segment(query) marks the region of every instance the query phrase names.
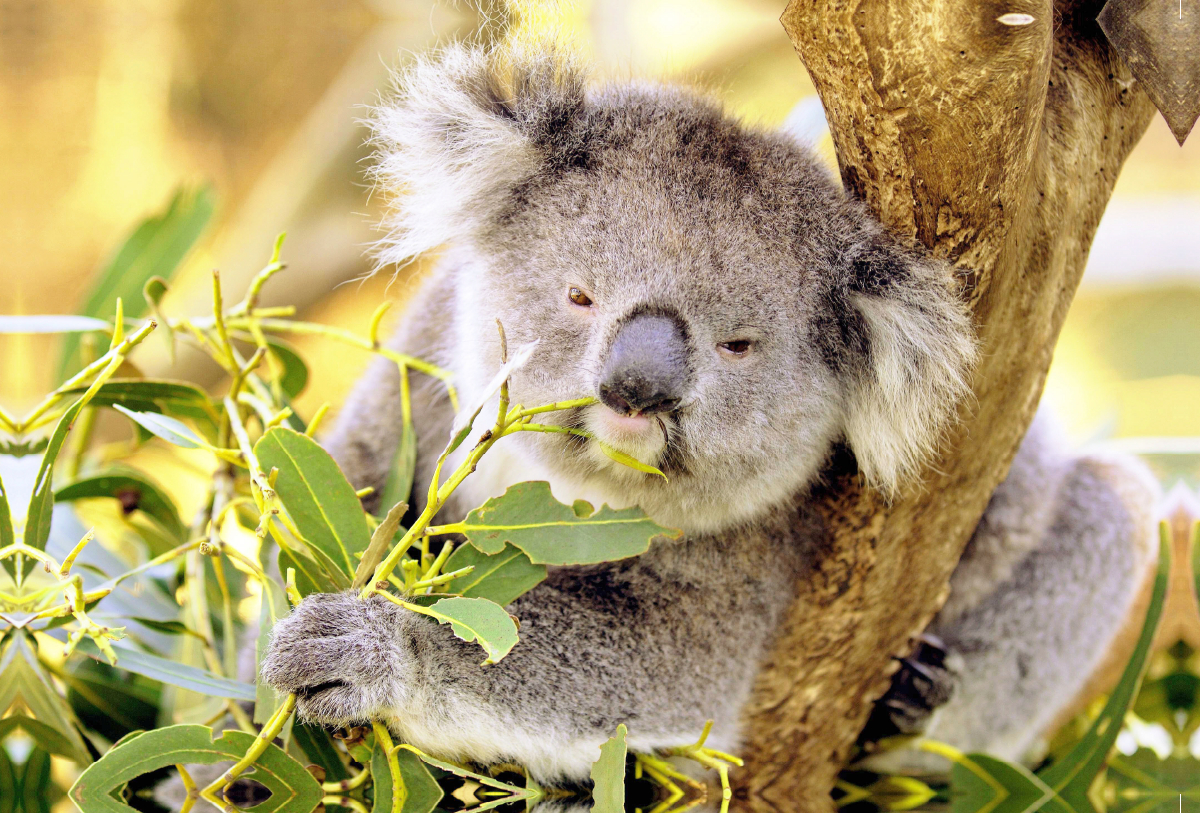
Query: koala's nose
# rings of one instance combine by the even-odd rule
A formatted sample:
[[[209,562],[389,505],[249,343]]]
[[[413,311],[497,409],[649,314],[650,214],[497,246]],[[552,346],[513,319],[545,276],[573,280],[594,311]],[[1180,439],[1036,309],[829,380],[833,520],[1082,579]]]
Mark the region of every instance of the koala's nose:
[[[671,411],[679,405],[690,375],[686,330],[680,320],[671,316],[658,314],[641,314],[633,317],[621,326],[613,342],[601,372],[598,392],[601,402],[621,415],[650,414]]]

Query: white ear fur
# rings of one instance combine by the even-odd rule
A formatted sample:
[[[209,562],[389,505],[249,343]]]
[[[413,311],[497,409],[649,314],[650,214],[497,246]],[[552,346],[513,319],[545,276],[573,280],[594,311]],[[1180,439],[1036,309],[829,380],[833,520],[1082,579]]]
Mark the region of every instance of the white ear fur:
[[[493,49],[455,44],[431,58],[421,57],[395,78],[396,96],[377,108],[371,122],[378,157],[371,176],[392,197],[383,226],[387,231],[376,251],[380,265],[402,262],[438,246],[467,238],[504,205],[514,187],[537,172],[545,158],[528,131],[536,129],[538,113],[554,105],[547,97],[581,91],[581,71],[554,48],[534,43],[524,47]]]
[[[851,303],[861,315],[866,331],[868,356],[847,392],[845,434],[868,484],[889,496],[915,475],[934,452],[945,430],[954,422],[959,401],[970,391],[968,376],[977,354],[971,324],[965,310],[949,289],[950,268],[939,263],[913,265],[877,292],[851,294]]]

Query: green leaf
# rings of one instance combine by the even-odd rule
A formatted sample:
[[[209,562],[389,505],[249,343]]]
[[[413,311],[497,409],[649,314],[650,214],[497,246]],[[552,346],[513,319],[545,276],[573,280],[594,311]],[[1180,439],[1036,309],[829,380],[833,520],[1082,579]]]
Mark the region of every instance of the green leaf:
[[[276,491],[304,540],[311,548],[318,549],[336,564],[339,573],[344,575],[348,584],[356,570],[357,554],[365,552],[371,539],[360,501],[332,457],[311,438],[285,427],[275,427],[264,434],[255,445],[255,453],[265,472],[277,467]]]
[[[593,783],[593,813],[625,813],[625,791],[624,782],[627,751],[626,738],[627,730],[624,724],[617,726],[616,734],[600,747],[600,758],[592,765],[591,776]]]
[[[142,292],[146,282],[155,275],[169,280],[207,225],[213,212],[213,194],[208,187],[193,190],[179,189],[164,213],[146,219],[138,226],[95,278],[80,313],[92,317],[105,317],[113,313],[117,299],[122,299],[127,317],[138,317],[146,311],[146,305]],[[71,334],[64,343],[57,369],[57,380],[66,379],[77,364],[79,339]]]
[[[383,520],[376,528],[372,535],[371,540],[356,569],[351,587],[357,590],[366,585],[376,568],[383,559],[400,525],[401,520],[407,509],[407,504],[402,502],[392,506]]]
[[[427,607],[420,607],[414,604],[406,604],[410,609],[433,618],[440,623],[449,624],[454,634],[461,639],[468,642],[474,641],[484,648],[488,655],[481,665],[494,664],[503,658],[518,641],[517,627],[511,616],[496,603],[480,598],[451,597],[442,599]]]
[[[118,658],[117,667],[168,684],[213,697],[253,701],[255,697],[255,686],[220,677],[210,672],[136,650],[118,643],[113,645]],[[75,651],[99,661],[104,657],[96,645],[89,638],[83,638]]]
[[[431,813],[444,796],[441,788],[417,755],[405,749],[399,749],[395,756],[399,766],[403,787],[399,789],[400,813]],[[392,813],[394,794],[391,774],[386,755],[381,745],[376,744],[371,760],[374,800],[372,813]]]
[[[486,554],[469,544],[460,547],[452,553],[443,567],[443,571],[448,573],[470,566],[475,567],[473,571],[453,580],[442,588],[447,592],[460,594],[465,597],[488,599],[501,606],[506,606],[544,580],[546,576],[546,566],[534,565],[527,555],[513,545],[507,543],[499,553]]]
[[[240,759],[254,742],[256,737],[241,731],[230,730],[214,741],[209,727],[197,725],[174,725],[141,734],[123,741],[82,773],[70,792],[70,797],[83,813],[129,813],[132,809],[119,799],[119,790],[134,778],[160,768],[176,764],[208,764]],[[310,813],[320,802],[323,795],[320,785],[304,767],[272,743],[254,764],[253,772],[246,775],[271,790],[271,797],[255,807],[256,813]]]
[[[52,488],[53,470],[56,459],[70,431],[84,404],[82,398],[68,408],[58,421],[45,450],[34,483],[34,487],[27,511],[24,538],[25,544],[42,551],[49,536],[54,503]]]
[[[13,728],[22,727],[46,750],[84,764],[92,760],[78,729],[76,718],[69,707],[56,691],[50,676],[40,666],[28,633],[18,630],[9,637],[0,655],[0,709],[11,710],[10,714],[0,721],[0,742]]]
[[[186,537],[187,529],[181,519],[173,502],[163,489],[150,479],[138,472],[123,469],[79,479],[63,486],[55,492],[55,501],[64,502],[87,498],[110,498],[119,500],[126,515],[137,509],[157,520],[174,539],[181,543]]]
[[[161,698],[161,686],[145,678],[112,668],[107,664],[83,658],[70,670],[58,676],[67,686],[67,701],[85,728],[97,732],[107,740],[114,741],[132,731],[155,727]]]
[[[664,473],[655,467],[644,463],[628,454],[617,449],[593,437],[602,452],[612,460],[635,470],[660,477],[665,481],[668,479]]]
[[[6,749],[0,747],[0,813],[22,813],[17,806],[20,789],[20,777],[17,767],[9,757]]]
[[[114,404],[113,408],[125,415],[152,434],[174,445],[188,449],[212,449],[213,447],[187,426],[175,418],[151,412],[135,412],[119,404]]]
[[[350,778],[351,774],[342,759],[328,731],[319,725],[297,723],[292,728],[293,741],[303,752],[310,762],[324,768],[327,781],[339,781]]]
[[[201,640],[205,640],[204,636],[197,632],[188,628],[186,625],[179,621],[162,621],[139,617],[130,617],[130,620],[149,628],[170,635],[191,635]]]
[[[302,597],[315,593],[339,592],[339,588],[333,577],[310,557],[298,552],[281,549],[278,555],[278,564],[280,572],[286,579],[287,568],[294,568],[296,587]]]
[[[112,332],[112,325],[102,319],[73,315],[0,315],[0,334],[23,334],[66,333],[99,331]]]
[[[276,359],[282,368],[282,372],[278,382],[280,389],[290,398],[295,398],[304,390],[308,382],[309,374],[307,366],[298,353],[286,343],[274,337],[268,337],[266,340],[269,351]]]
[[[12,523],[11,512],[2,480],[0,480],[0,548],[4,548],[14,544],[15,538],[15,531]]]
[[[36,748],[29,753],[25,763],[19,789],[18,809],[26,813],[51,813],[55,796],[61,793],[52,781],[52,765],[50,753],[43,749]]]
[[[462,525],[463,532],[473,546],[486,553],[499,553],[508,542],[526,552],[533,564],[570,565],[590,564],[621,559],[644,553],[655,537],[678,538],[682,533],[657,525],[638,508],[615,510],[603,505],[596,513],[581,517],[578,504],[573,509],[553,499],[548,483],[538,481],[519,483],[511,487],[500,497],[492,498],[470,513]]]
[[[1160,543],[1158,565],[1150,601],[1141,633],[1132,655],[1100,714],[1084,736],[1068,754],[1038,773],[1038,777],[1057,792],[1064,802],[1077,810],[1089,810],[1088,790],[1105,763],[1116,741],[1123,720],[1136,695],[1147,663],[1154,637],[1165,606],[1170,568],[1170,528],[1165,521],[1160,524]]]
[[[411,421],[403,424],[399,444],[378,503],[378,511],[385,514],[394,506],[402,502],[408,502],[411,494],[415,470],[417,447],[415,431]]]
[[[267,655],[271,635],[274,625],[289,613],[289,608],[283,588],[269,578],[263,586],[260,610],[258,636],[255,643],[256,648],[255,675],[260,674],[263,661]],[[281,707],[283,699],[266,681],[258,680],[256,684],[256,694],[253,721],[261,725],[265,724]],[[281,567],[284,560],[280,558]],[[280,573],[287,573],[281,569]]]
[[[953,764],[950,775],[951,813],[979,813],[986,810],[992,813],[1022,813],[1044,809],[1044,805],[1055,798],[1054,791],[1026,768],[981,754],[961,755]]]

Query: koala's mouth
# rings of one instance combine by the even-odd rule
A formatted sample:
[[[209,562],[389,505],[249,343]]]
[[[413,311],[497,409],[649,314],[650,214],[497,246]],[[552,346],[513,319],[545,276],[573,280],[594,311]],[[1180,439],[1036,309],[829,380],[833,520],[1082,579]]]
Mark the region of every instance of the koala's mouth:
[[[300,698],[309,698],[326,691],[350,686],[347,682],[342,680],[333,680],[310,686],[302,687],[295,692]]]

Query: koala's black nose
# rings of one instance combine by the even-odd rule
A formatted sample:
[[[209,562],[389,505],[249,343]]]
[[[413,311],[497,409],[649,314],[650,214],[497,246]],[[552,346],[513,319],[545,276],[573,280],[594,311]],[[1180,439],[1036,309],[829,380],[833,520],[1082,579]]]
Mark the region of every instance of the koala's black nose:
[[[660,413],[674,410],[682,399],[690,374],[686,331],[680,320],[672,316],[657,314],[638,314],[621,326],[612,344],[600,375],[599,398],[606,406],[623,415]]]

